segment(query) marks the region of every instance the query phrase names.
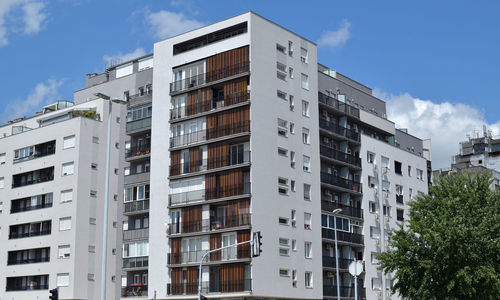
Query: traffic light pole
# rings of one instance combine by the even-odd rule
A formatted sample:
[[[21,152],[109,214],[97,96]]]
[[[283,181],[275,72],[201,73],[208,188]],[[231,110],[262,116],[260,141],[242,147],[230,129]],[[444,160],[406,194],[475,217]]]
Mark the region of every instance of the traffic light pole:
[[[245,244],[251,244],[253,247],[254,239],[250,240],[219,248],[207,251],[202,257],[200,261],[199,270],[198,289],[198,300],[202,299],[201,293],[202,267],[203,262],[208,255],[215,252],[223,250],[229,248],[234,247]]]

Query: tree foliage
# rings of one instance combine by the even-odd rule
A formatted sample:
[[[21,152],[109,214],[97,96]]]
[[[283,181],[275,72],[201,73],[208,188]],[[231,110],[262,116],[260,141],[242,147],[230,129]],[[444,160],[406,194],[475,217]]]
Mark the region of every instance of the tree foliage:
[[[430,187],[429,195],[421,195],[409,203],[410,208],[409,212],[410,218],[406,225],[391,233],[391,249],[377,256],[384,274],[396,272],[393,290],[406,299],[500,299],[500,192],[490,190],[491,177],[487,172],[473,177],[463,174],[455,174],[449,177],[443,177]]]

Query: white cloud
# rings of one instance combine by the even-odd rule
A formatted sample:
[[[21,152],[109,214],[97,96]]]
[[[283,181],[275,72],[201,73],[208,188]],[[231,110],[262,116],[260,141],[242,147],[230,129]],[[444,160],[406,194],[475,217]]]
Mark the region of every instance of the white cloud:
[[[45,6],[45,3],[41,1],[21,0],[0,0],[0,47],[8,45],[8,34],[13,33],[22,32],[25,34],[34,34],[39,32],[43,26],[43,22],[47,19],[47,15],[44,10]],[[23,13],[22,24],[16,21],[15,14]],[[24,28],[24,31],[20,31],[16,28]]]
[[[327,31],[323,33],[318,42],[318,45],[327,47],[336,48],[341,46],[345,44],[350,37],[351,36],[350,31],[350,26],[351,26],[350,22],[344,19],[338,29],[334,31]]]
[[[38,33],[41,29],[42,23],[47,19],[47,14],[43,11],[45,7],[45,4],[41,2],[32,2],[26,4],[23,6],[24,16],[23,18],[25,26],[24,31],[25,34],[33,34]]]
[[[46,82],[38,83],[25,99],[17,99],[9,102],[5,107],[1,116],[2,124],[9,120],[25,116],[32,115],[36,111],[40,110],[42,106],[58,101],[60,96],[58,90],[63,85],[63,80],[49,79]]]
[[[463,141],[467,139],[466,135],[476,131],[482,134],[483,124],[496,135],[500,133],[500,121],[493,124],[488,124],[480,111],[469,105],[461,103],[453,103],[449,102],[437,103],[430,100],[424,100],[416,98],[407,93],[396,95],[390,95],[375,88],[374,95],[387,101],[387,111],[388,117],[391,121],[395,122],[397,127],[408,128],[409,133],[423,139],[431,138],[432,148],[432,161],[433,169],[450,167],[452,156],[458,153],[459,149],[459,142]]]
[[[146,51],[142,48],[138,48],[133,51],[129,53],[124,53],[120,52],[114,55],[107,55],[103,56],[103,60],[105,61],[107,65],[120,63],[123,62],[139,57],[146,55]]]
[[[178,13],[165,10],[162,10],[157,12],[153,13],[146,11],[146,19],[148,24],[150,25],[153,37],[157,39],[162,39],[170,37],[200,27],[205,24],[194,19],[191,19],[181,13]]]

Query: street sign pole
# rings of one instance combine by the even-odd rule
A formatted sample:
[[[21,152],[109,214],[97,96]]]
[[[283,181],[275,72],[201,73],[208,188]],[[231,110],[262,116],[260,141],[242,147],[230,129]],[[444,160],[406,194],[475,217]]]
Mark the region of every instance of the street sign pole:
[[[353,299],[357,300],[358,298],[357,278],[362,272],[363,271],[363,267],[361,263],[359,261],[355,260],[349,264],[349,272],[354,278],[355,298]]]

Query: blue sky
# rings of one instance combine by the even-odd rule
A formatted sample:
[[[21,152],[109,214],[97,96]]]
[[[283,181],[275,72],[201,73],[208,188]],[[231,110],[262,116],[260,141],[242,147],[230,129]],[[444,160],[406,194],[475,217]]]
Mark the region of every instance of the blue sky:
[[[483,123],[498,135],[500,103],[497,90],[500,82],[500,1],[238,1],[141,1],[137,0],[117,1],[67,0],[0,0],[0,79],[3,87],[0,116],[1,123],[13,118],[30,114],[40,106],[58,99],[72,99],[73,91],[84,87],[85,73],[102,72],[109,58],[124,59],[151,52],[154,41],[209,23],[251,10],[319,44],[319,61],[373,88],[376,95],[388,101],[389,115],[399,126],[409,128],[410,132],[420,137],[433,139],[434,153],[441,162],[439,166],[449,164],[449,156],[457,151],[458,141],[474,130],[482,130]]]

